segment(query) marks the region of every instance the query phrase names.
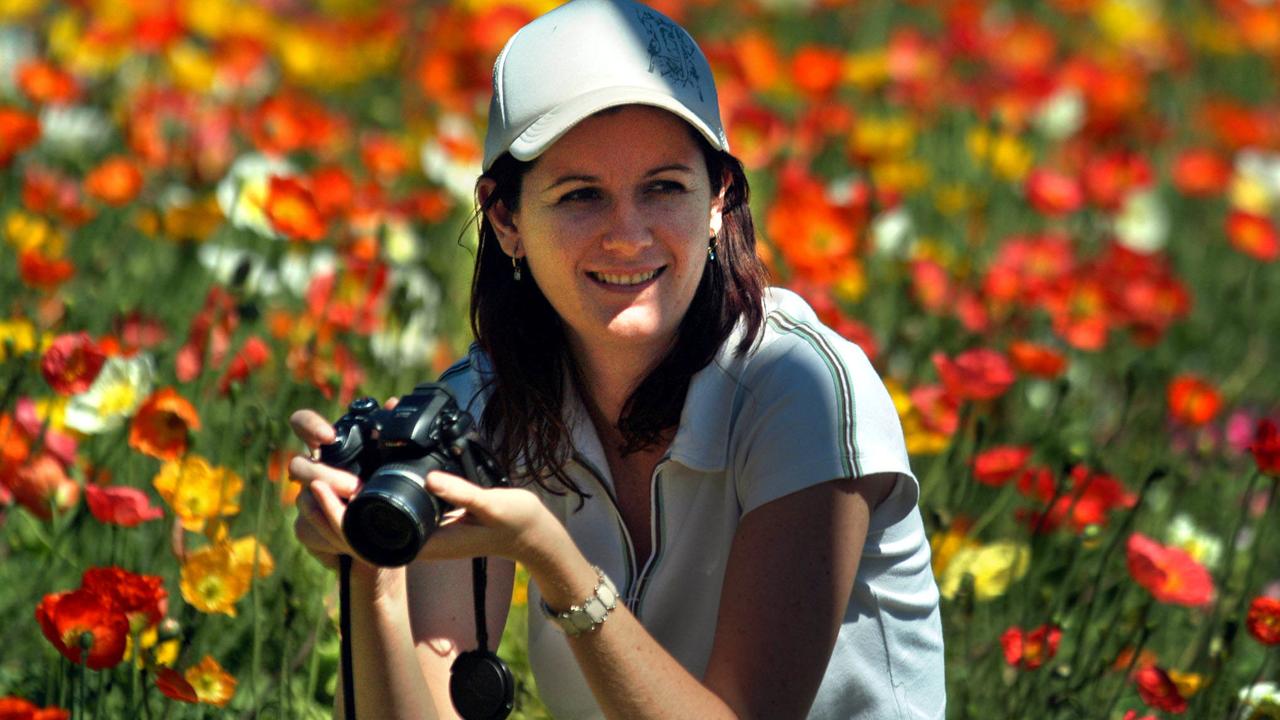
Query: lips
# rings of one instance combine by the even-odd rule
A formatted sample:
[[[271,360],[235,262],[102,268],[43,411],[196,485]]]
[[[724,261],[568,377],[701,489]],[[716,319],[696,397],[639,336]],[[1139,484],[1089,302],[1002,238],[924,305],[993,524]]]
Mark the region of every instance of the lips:
[[[665,270],[665,266],[644,272],[626,273],[588,272],[589,276],[596,281],[606,285],[622,287],[641,285],[657,277]]]

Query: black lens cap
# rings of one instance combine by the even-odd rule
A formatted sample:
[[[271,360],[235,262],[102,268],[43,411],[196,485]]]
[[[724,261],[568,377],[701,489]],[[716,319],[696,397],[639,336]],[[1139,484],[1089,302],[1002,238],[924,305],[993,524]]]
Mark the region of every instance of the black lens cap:
[[[455,708],[464,720],[504,720],[514,708],[515,679],[510,670],[496,654],[480,649],[461,653],[452,665],[449,687],[451,699]]]

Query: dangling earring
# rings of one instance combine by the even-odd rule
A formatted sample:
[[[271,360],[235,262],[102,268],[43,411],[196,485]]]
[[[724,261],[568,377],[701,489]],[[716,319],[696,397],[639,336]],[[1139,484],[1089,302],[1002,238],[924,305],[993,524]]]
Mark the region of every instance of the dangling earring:
[[[716,244],[717,238],[714,234],[710,236],[707,252],[708,261],[715,262],[717,258],[716,253]]]
[[[513,271],[513,277],[514,281],[518,282],[522,280],[522,272],[519,260],[515,255],[511,256]]]

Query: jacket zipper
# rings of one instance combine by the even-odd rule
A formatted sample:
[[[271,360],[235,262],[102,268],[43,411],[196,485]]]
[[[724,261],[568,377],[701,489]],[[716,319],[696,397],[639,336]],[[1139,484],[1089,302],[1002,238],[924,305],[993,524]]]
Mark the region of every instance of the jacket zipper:
[[[637,618],[640,618],[641,604],[647,584],[661,557],[663,551],[662,542],[663,533],[660,494],[660,476],[661,470],[669,458],[669,454],[665,454],[655,466],[651,479],[651,490],[650,494],[651,508],[651,553],[639,575],[627,604]]]
[[[633,541],[623,521],[621,511],[615,496],[599,471],[580,453],[574,452],[571,457],[575,462],[586,470],[594,479],[608,499],[626,548],[626,575],[623,585],[622,596],[626,605],[630,608],[631,604],[630,599],[637,561]]]

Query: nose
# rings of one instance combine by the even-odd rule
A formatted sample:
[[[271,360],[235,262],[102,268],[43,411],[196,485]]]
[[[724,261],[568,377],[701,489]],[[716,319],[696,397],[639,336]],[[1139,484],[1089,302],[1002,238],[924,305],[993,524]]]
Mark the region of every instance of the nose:
[[[614,203],[613,212],[603,238],[602,245],[605,250],[625,256],[634,256],[653,244],[651,229],[646,212],[634,202],[625,200]]]

